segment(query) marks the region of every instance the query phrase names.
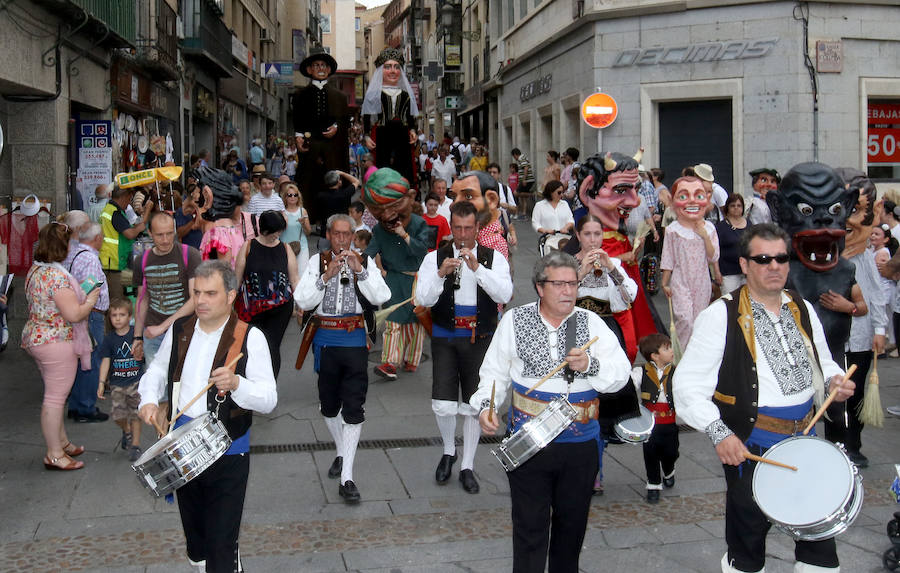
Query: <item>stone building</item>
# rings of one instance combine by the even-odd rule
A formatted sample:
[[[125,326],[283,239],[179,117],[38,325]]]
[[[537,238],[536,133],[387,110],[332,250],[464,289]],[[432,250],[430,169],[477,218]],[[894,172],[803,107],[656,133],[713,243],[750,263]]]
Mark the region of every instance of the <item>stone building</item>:
[[[856,166],[883,180],[900,179],[900,58],[900,9],[893,0],[861,2],[715,1],[699,3],[652,0],[547,0],[535,4],[513,0],[495,0],[489,13],[491,79],[482,87],[492,120],[489,138],[493,158],[506,159],[512,147],[522,148],[540,170],[546,150],[577,146],[585,155],[600,149],[630,152],[645,146],[644,165],[664,167],[670,183],[683,166],[703,162],[713,165],[717,180],[729,191],[746,191],[750,184],[747,170],[766,165],[783,171],[801,161],[817,160],[836,166]],[[581,102],[595,90],[609,94],[618,102],[618,117],[612,125],[599,131],[581,121]]]

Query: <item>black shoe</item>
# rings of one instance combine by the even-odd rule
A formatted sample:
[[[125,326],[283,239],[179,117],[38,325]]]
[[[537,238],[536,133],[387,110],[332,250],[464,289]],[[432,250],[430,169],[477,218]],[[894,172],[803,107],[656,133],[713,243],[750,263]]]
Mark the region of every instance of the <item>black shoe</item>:
[[[655,504],[659,503],[660,497],[660,490],[652,489],[654,490],[647,490],[647,495],[646,499],[649,504]]]
[[[361,496],[355,484],[351,479],[339,486],[339,495],[343,498],[346,503],[356,503],[360,502]]]
[[[848,451],[847,455],[853,464],[860,468],[867,468],[869,464],[868,458],[859,452]]]
[[[75,419],[75,423],[94,423],[108,421],[109,415],[98,410],[97,408],[93,413],[87,414],[76,414]]]
[[[663,484],[665,488],[671,488],[675,485],[675,481],[674,474],[672,477],[663,479]]]
[[[451,474],[453,464],[454,464],[458,456],[444,454],[441,458],[435,472],[435,478],[438,483],[442,485],[447,483]]]
[[[477,482],[471,469],[465,469],[460,471],[459,476],[459,480],[463,488],[467,493],[474,494],[479,493],[480,489],[478,482]]]
[[[78,417],[78,413],[76,411],[69,409],[67,412],[67,418],[70,419],[74,419]]]
[[[337,456],[334,460],[329,469],[327,474],[329,478],[333,479],[337,478],[341,475],[343,464],[343,459],[341,456]]]

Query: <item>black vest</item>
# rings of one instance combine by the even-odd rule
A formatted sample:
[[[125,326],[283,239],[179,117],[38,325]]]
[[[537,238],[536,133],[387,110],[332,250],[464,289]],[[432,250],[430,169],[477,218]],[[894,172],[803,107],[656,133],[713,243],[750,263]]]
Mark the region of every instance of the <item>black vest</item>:
[[[217,388],[214,386],[207,391],[207,411],[216,412],[218,407],[218,419],[223,423],[231,440],[236,440],[245,434],[252,424],[252,412],[237,405],[228,392],[224,402],[220,404],[216,402]],[[197,316],[188,316],[178,320],[173,324],[172,343],[168,373],[167,391],[170,398],[176,377],[180,378],[185,359],[195,327]],[[225,366],[228,353],[235,339],[235,329],[240,321],[233,311],[225,326],[217,348],[210,373],[217,368]],[[246,333],[240,345],[243,356],[236,364],[235,373],[245,377],[248,355]],[[171,404],[169,417],[170,421],[178,404]]]
[[[719,410],[721,419],[742,441],[746,441],[753,429],[757,418],[759,393],[757,367],[746,341],[739,310],[740,293],[745,286],[731,293],[731,298],[723,297],[727,312],[726,341],[722,362],[718,374],[718,382],[712,400]],[[816,363],[812,367],[821,369],[817,350],[814,343],[810,318],[804,301],[795,290],[786,291],[798,308],[800,316],[800,327],[807,335],[812,346]],[[752,314],[748,319],[752,321]]]
[[[674,410],[674,399],[671,385],[673,369],[672,365],[667,366],[664,370],[662,378],[658,380],[659,384],[654,381],[656,377],[656,367],[650,363],[646,363],[642,368],[641,393],[641,400],[646,407],[657,402],[661,388],[665,391],[667,402],[670,409]]]
[[[444,281],[443,290],[437,302],[431,309],[432,322],[450,331],[455,330],[455,293],[453,277],[448,275]],[[497,303],[481,287],[476,285],[477,292],[476,307],[476,336],[491,334],[496,329],[498,312]],[[490,269],[495,251],[481,245],[477,245],[477,261],[484,267]],[[437,250],[437,268],[439,268],[445,259],[454,256],[452,243]]]

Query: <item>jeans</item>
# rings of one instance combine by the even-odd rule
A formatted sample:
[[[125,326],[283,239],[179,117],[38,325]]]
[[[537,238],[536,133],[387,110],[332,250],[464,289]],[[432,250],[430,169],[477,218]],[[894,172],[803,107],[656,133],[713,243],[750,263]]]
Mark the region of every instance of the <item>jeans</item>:
[[[81,370],[80,361],[77,369],[74,383],[69,396],[69,409],[79,414],[88,415],[94,413],[96,409],[97,392],[101,359],[99,355],[99,345],[103,343],[105,329],[104,316],[92,311],[88,317],[88,329],[96,345],[91,355],[91,370]]]
[[[143,341],[143,345],[145,368],[149,366],[156,354],[161,344],[164,334],[157,337],[145,337]]]

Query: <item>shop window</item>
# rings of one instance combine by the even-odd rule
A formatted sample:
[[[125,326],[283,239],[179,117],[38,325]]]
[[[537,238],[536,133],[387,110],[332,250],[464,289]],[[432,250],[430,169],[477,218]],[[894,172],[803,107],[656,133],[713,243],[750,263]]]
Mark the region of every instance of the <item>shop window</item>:
[[[868,103],[867,118],[867,135],[866,140],[868,175],[871,179],[892,180],[900,179],[900,100],[882,100],[870,99]]]

